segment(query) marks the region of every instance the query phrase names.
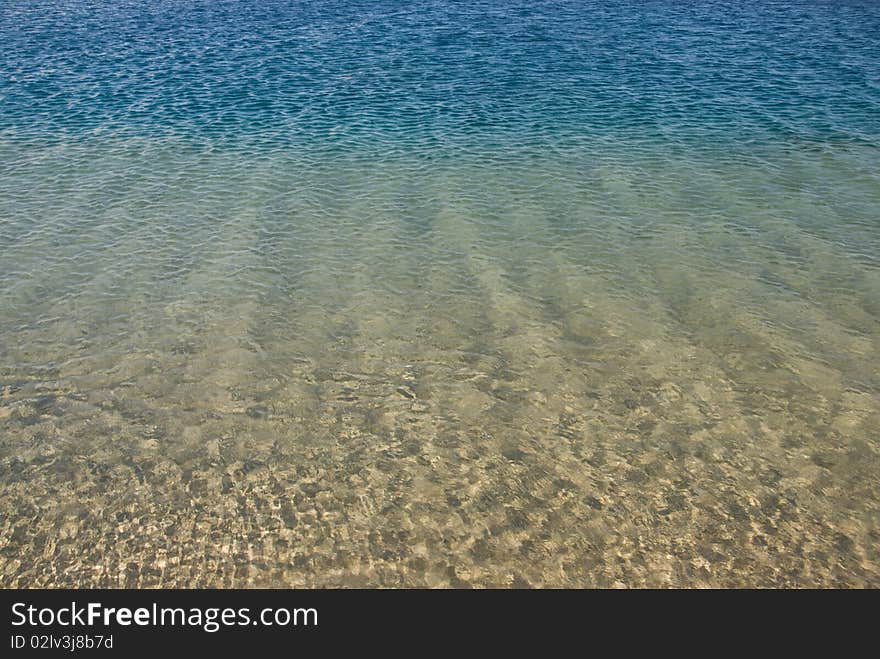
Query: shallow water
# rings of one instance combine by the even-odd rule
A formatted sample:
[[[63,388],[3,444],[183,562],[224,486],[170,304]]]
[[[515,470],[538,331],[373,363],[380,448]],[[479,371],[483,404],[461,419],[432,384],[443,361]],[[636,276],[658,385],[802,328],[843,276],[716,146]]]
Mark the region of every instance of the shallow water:
[[[437,2],[413,11],[403,3],[362,3],[340,12],[329,3],[136,3],[101,10],[73,0],[40,12],[29,2],[4,3],[0,16],[0,251],[0,584],[7,586],[880,586],[880,87],[880,10],[874,2],[705,3],[687,10],[672,3],[574,2],[509,5]]]

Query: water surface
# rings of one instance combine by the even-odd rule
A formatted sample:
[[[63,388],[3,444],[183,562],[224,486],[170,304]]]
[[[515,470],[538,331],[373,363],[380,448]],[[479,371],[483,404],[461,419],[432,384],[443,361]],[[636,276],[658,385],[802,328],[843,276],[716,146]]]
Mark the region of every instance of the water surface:
[[[223,2],[95,3],[10,1],[0,7],[0,430],[0,584],[7,586],[431,586],[879,586],[880,567],[880,6],[870,2],[432,2]]]

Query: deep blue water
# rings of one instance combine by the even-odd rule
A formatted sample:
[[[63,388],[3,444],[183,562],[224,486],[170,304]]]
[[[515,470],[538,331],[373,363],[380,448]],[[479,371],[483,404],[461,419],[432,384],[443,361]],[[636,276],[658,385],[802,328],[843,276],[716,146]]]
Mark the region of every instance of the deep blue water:
[[[97,2],[5,0],[0,8],[0,128],[10,137],[96,130],[319,144],[397,143],[427,149],[485,141],[543,144],[600,135],[667,141],[876,140],[880,127],[880,3],[868,1],[769,0],[675,2],[606,0],[434,2],[222,1]]]

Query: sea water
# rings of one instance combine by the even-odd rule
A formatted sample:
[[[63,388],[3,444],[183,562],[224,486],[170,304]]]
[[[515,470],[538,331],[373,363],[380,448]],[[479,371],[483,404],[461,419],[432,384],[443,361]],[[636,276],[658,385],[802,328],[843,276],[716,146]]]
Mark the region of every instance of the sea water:
[[[636,1],[621,0],[433,1],[167,0],[155,3],[5,0],[0,6],[0,584],[7,586],[536,586],[879,586],[880,577],[880,3],[854,0]]]

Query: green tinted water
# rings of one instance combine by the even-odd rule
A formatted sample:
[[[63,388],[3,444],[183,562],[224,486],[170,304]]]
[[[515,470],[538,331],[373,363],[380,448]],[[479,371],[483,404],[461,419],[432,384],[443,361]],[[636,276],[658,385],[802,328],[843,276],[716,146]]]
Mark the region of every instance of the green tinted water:
[[[736,149],[668,151],[663,145],[615,141],[428,156],[404,152],[335,154],[275,149],[244,150],[179,139],[99,137],[39,144],[7,141],[0,145],[0,431],[0,582],[8,586],[346,586],[877,585],[880,446],[880,308],[878,151],[870,146],[793,142]]]

